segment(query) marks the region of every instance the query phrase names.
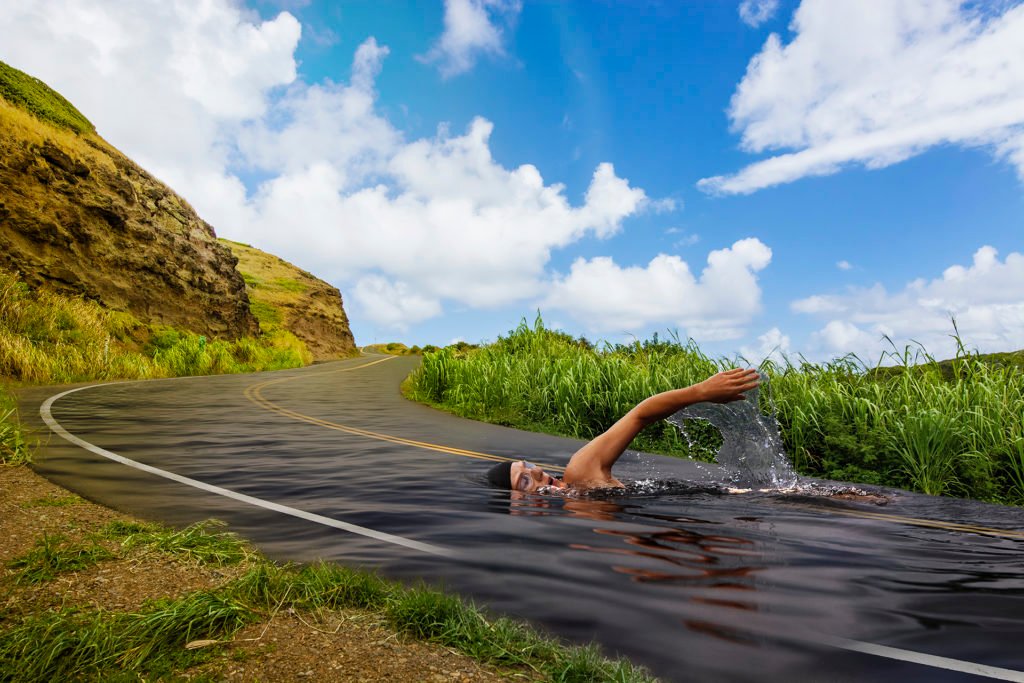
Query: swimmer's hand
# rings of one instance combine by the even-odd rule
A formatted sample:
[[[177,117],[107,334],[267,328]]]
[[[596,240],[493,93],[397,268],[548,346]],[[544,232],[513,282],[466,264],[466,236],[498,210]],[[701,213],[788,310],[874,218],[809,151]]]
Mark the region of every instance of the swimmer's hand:
[[[745,400],[743,393],[757,387],[760,382],[760,377],[757,371],[753,369],[734,368],[717,374],[706,380],[692,387],[698,402],[726,403],[739,400]]]

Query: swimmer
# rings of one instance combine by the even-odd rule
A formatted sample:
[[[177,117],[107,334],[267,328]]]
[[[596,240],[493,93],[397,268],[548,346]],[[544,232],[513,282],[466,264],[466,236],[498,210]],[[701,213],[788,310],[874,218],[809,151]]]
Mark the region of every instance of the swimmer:
[[[665,418],[690,405],[702,402],[725,403],[745,399],[743,393],[759,386],[760,378],[756,370],[738,368],[721,372],[698,384],[657,394],[642,401],[606,431],[585,445],[572,456],[561,479],[552,476],[537,466],[524,460],[500,463],[488,470],[487,479],[491,485],[501,488],[529,493],[547,486],[562,488],[621,488],[625,485],[612,475],[612,467],[640,431],[647,426]]]

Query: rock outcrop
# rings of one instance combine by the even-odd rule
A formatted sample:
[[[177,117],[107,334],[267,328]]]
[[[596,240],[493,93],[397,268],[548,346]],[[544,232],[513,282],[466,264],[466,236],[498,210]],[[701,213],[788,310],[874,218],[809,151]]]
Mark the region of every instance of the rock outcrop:
[[[356,348],[340,293],[338,289],[280,258],[247,245],[222,239],[223,244],[228,245],[238,260],[238,268],[244,278],[252,308],[263,329],[268,331],[278,327],[288,330],[306,344],[314,359],[318,361],[335,359],[356,354]]]
[[[0,91],[0,267],[15,272],[30,286],[45,285],[59,292],[83,295],[113,309],[130,312],[144,321],[172,325],[223,339],[257,334],[260,328],[250,309],[244,283],[230,249],[217,241],[214,231],[185,200],[89,130],[75,131],[45,120]],[[18,77],[31,78],[0,64]],[[32,79],[36,88],[46,86]]]

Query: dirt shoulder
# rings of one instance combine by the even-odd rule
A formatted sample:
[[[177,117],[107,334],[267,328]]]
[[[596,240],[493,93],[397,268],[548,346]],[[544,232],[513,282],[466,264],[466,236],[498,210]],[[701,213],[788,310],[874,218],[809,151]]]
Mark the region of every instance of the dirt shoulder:
[[[0,633],[28,619],[71,608],[96,612],[131,613],[153,600],[181,598],[195,592],[214,590],[237,578],[262,560],[254,557],[232,565],[211,566],[170,553],[127,548],[116,539],[104,538],[100,532],[114,522],[139,523],[127,516],[89,502],[33,473],[28,467],[1,466],[0,477],[0,562]],[[383,616],[366,610],[318,610],[305,612],[287,608],[273,611],[233,634],[227,642],[207,644],[209,655],[205,661],[171,673],[174,678],[243,681],[380,681],[487,681],[536,680],[533,670],[497,669],[437,644],[414,640],[390,627]],[[77,571],[62,571],[47,580],[29,583],[19,579],[21,572],[12,565],[48,543],[51,547],[94,548],[102,559]]]

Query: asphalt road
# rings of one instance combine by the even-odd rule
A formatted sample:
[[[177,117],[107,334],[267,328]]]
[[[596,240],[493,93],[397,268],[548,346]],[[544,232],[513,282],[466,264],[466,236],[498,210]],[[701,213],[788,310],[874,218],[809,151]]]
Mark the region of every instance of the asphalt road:
[[[582,442],[464,420],[402,399],[398,386],[417,360],[409,358],[366,357],[291,371],[25,390],[20,397],[22,417],[47,440],[34,465],[40,473],[91,500],[140,516],[179,526],[216,516],[276,559],[300,561],[323,559],[372,568],[401,579],[423,578],[514,616],[530,619],[574,642],[598,641],[608,653],[628,655],[668,680],[1024,680],[1024,560],[1020,510],[892,492],[885,507],[796,495],[725,496],[670,485],[643,495],[571,499],[494,492],[482,484],[482,473],[496,460],[528,458],[558,471]],[[615,468],[619,478],[700,484],[722,480],[720,469],[661,456],[630,453]]]

